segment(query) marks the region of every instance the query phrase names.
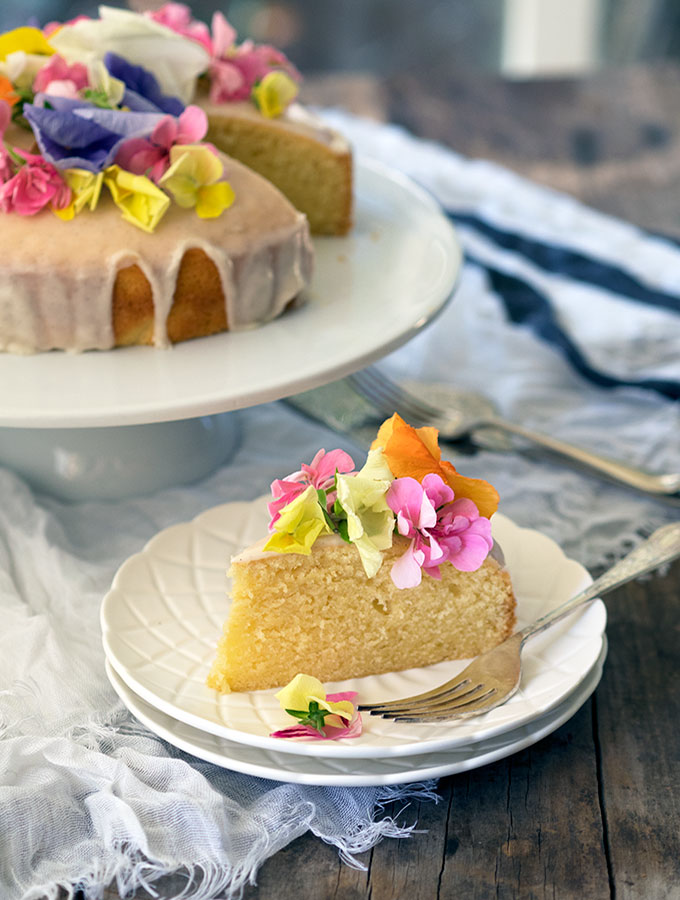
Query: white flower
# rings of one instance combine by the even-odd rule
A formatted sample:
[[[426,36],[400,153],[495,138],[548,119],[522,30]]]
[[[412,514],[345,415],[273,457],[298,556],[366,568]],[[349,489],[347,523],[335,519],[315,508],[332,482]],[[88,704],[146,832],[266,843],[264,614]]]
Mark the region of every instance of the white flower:
[[[8,54],[4,61],[0,62],[0,74],[6,77],[19,88],[30,88],[39,70],[49,61],[50,57],[44,55],[32,54],[19,50]]]
[[[135,65],[142,66],[154,74],[164,94],[177,97],[187,104],[192,100],[197,77],[209,67],[210,56],[203,46],[142,15],[127,10],[101,6],[99,10],[99,19],[82,20],[63,27],[50,36],[49,43],[68,63],[81,62],[87,65],[103,59],[107,52],[113,52]]]

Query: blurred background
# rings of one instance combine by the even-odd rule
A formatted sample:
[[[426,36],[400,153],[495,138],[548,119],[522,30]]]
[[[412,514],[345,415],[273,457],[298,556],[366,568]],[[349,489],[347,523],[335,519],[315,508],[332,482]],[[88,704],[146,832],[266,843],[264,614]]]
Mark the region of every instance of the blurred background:
[[[197,17],[209,20],[214,9],[220,7],[240,33],[284,48],[305,72],[365,71],[384,75],[452,62],[465,68],[499,72],[507,76],[524,78],[536,75],[564,75],[642,60],[676,57],[680,54],[680,4],[675,0],[473,0],[342,0],[233,0],[227,4],[198,0],[191,5]],[[0,26],[3,30],[20,25],[33,17],[39,25],[81,14],[95,14],[98,4],[84,0],[31,0],[18,4],[0,3]],[[138,11],[162,5],[152,0],[131,0],[127,5]]]

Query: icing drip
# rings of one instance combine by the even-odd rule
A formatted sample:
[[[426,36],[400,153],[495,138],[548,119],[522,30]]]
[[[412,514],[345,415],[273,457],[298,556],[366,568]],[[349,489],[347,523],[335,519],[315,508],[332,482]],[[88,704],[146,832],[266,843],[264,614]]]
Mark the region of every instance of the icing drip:
[[[202,220],[192,212],[172,206],[154,234],[148,234],[125,222],[109,197],[103,197],[95,213],[84,213],[65,224],[47,210],[33,217],[0,214],[0,238],[4,250],[0,290],[0,350],[26,353],[57,348],[79,350],[112,348],[114,339],[111,317],[111,297],[118,270],[136,264],[149,281],[154,305],[154,345],[161,348],[168,345],[166,325],[183,256],[188,249],[201,249],[215,265],[220,279],[230,329],[241,329],[265,322],[279,315],[311,278],[313,251],[306,221],[269,183],[234,161],[227,160],[227,174],[236,194],[235,204],[217,219]]]

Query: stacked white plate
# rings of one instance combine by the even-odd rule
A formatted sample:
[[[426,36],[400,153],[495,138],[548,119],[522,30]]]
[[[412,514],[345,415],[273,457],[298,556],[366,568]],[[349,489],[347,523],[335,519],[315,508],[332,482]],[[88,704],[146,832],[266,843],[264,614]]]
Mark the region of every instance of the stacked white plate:
[[[189,754],[236,771],[275,780],[318,785],[383,785],[421,780],[469,770],[507,756],[540,740],[569,719],[584,703],[599,683],[606,654],[606,610],[599,600],[530,640],[524,647],[521,689],[506,704],[484,715],[455,723],[405,724],[363,714],[364,732],[357,740],[305,742],[272,738],[269,734],[294,722],[280,709],[274,690],[220,695],[204,684],[228,610],[227,565],[232,555],[267,532],[266,497],[252,502],[224,504],[209,510],[192,521],[163,530],[120,568],[102,605],[101,620],[109,680],[128,709],[153,732]],[[502,546],[518,600],[518,627],[527,624],[591,583],[590,575],[578,562],[568,559],[551,539],[497,514],[493,518],[494,535]],[[361,703],[408,696],[435,687],[465,667],[462,660],[433,666],[335,683],[332,690],[358,690]]]

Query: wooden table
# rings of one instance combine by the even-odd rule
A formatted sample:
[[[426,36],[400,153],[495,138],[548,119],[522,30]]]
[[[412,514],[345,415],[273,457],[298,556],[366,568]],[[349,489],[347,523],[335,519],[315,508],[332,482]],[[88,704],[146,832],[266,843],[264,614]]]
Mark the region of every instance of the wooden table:
[[[257,887],[246,889],[245,900],[328,900],[433,900],[437,898],[549,898],[582,900],[680,898],[680,692],[677,686],[680,656],[680,566],[677,562],[665,576],[622,588],[607,596],[609,652],[602,681],[592,699],[566,724],[542,742],[503,761],[440,781],[440,803],[413,804],[402,816],[406,822],[418,821],[418,831],[408,840],[385,840],[362,858],[366,871],[353,870],[339,861],[336,849],[307,834],[270,859],[260,870]],[[306,98],[324,104],[341,104],[353,111],[404,124],[417,134],[442,141],[464,154],[494,159],[527,176],[573,194],[596,207],[649,228],[680,236],[680,69],[669,65],[603,73],[583,80],[516,83],[453,72],[407,72],[382,81],[359,75],[307,80]],[[172,894],[166,881],[160,897]]]

